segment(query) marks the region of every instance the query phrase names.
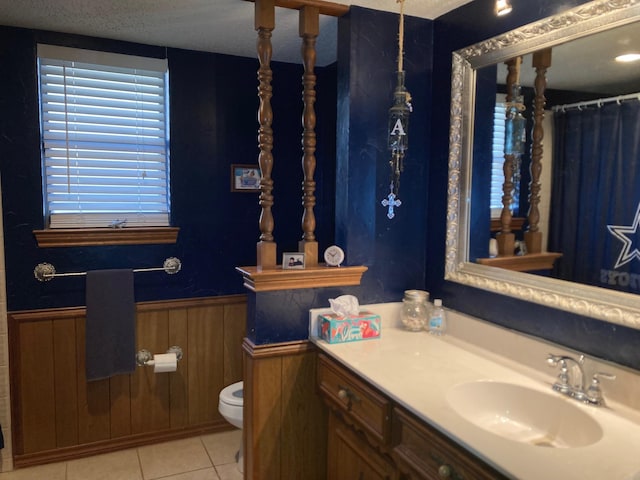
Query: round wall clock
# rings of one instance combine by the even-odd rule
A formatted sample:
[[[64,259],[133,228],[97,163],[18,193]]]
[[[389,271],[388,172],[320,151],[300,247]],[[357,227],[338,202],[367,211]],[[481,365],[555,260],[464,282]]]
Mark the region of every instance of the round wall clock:
[[[328,266],[339,266],[344,260],[344,252],[339,246],[333,245],[327,248],[324,253],[324,260]]]

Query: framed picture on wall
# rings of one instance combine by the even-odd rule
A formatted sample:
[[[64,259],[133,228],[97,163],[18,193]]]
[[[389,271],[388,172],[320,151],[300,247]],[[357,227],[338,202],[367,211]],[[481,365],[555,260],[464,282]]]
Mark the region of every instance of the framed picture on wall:
[[[284,269],[305,269],[305,254],[298,252],[283,252],[282,267]]]
[[[253,192],[260,191],[261,172],[259,166],[257,165],[231,164],[231,192]]]

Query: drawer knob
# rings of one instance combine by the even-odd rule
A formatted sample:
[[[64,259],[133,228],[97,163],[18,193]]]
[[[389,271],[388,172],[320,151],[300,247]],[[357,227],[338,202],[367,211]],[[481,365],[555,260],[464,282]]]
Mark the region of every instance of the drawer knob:
[[[347,400],[349,410],[351,407],[352,403],[360,402],[360,398],[353,392],[347,387],[338,384],[339,391],[338,389],[338,397],[342,400]]]
[[[438,469],[438,473],[439,477],[444,479],[452,477],[451,476],[451,467],[445,464],[441,465]]]

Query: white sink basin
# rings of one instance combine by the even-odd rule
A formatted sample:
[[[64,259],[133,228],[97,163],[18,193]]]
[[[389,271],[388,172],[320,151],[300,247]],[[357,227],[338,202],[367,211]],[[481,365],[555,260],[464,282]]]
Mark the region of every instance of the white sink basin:
[[[446,397],[449,404],[460,416],[477,426],[492,433],[513,441],[539,446],[558,448],[570,448],[583,447],[599,441],[603,434],[601,426],[590,416],[578,407],[574,400],[550,393],[545,393],[519,385],[492,381],[478,381],[456,385],[449,390]]]

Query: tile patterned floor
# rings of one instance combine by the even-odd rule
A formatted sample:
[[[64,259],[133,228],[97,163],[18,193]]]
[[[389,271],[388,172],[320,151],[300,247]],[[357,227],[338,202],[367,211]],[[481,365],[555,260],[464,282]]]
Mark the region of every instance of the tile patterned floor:
[[[241,429],[227,432],[207,435],[141,447],[70,461],[20,469],[10,472],[0,473],[0,480],[183,480],[241,480],[244,476],[236,469],[235,456],[241,441]]]

